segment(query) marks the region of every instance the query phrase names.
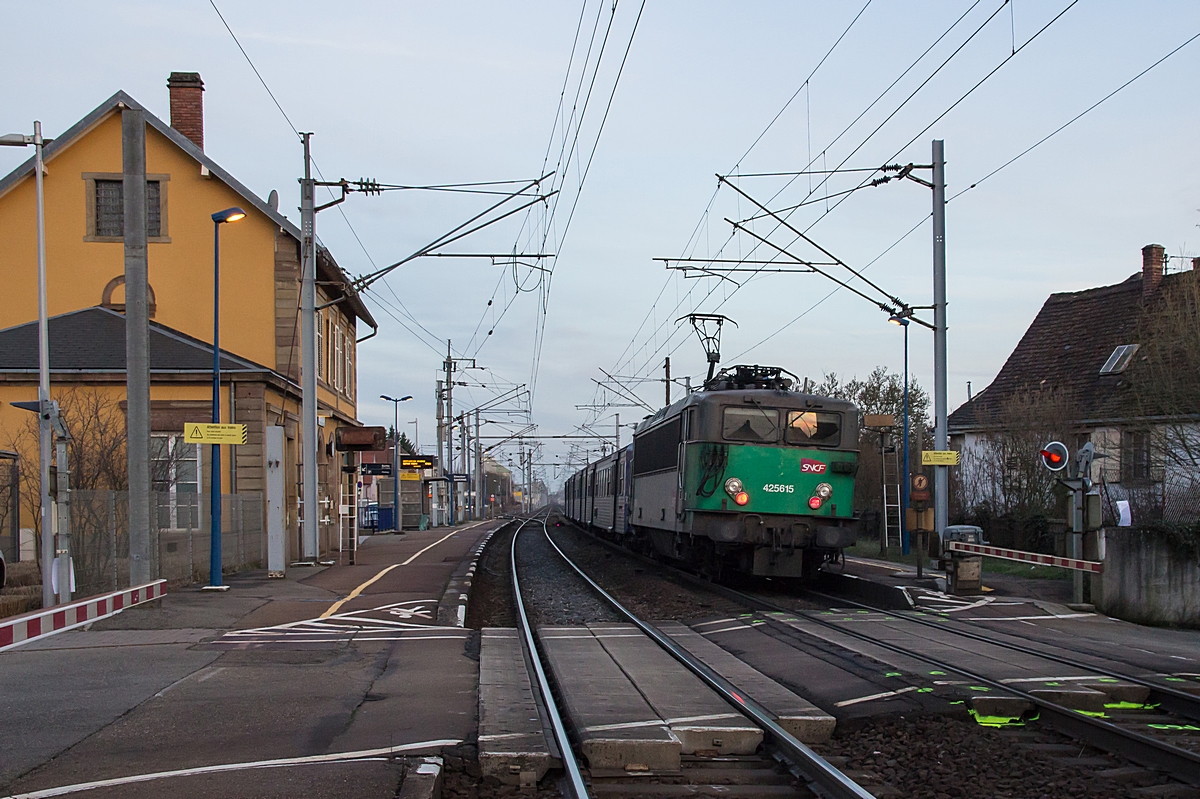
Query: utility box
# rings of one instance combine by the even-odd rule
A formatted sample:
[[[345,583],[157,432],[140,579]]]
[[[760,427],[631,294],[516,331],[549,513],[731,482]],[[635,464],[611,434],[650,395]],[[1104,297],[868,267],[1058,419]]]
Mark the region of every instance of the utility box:
[[[946,547],[949,542],[954,541],[979,545],[984,544],[982,528],[972,525],[952,525],[945,528],[941,540],[942,551],[941,555],[947,575],[947,592],[951,594],[978,594],[982,588],[982,556],[959,552],[948,551]]]
[[[982,556],[957,553],[951,554],[951,558],[947,562],[946,572],[947,576],[947,593],[954,595],[977,594],[982,590]]]

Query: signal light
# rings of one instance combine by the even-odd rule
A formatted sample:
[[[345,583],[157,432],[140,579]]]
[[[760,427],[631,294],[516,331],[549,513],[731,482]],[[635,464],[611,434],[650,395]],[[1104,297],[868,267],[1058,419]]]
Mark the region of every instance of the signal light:
[[[1069,461],[1069,452],[1066,446],[1060,442],[1054,441],[1049,443],[1038,452],[1043,464],[1048,470],[1056,472],[1063,470],[1067,465]]]
[[[810,497],[808,501],[808,505],[810,509],[817,510],[821,507],[822,503],[822,497],[813,495],[815,496]]]
[[[746,505],[749,501],[749,497],[748,493],[744,491],[740,491],[734,496],[734,500],[737,505],[742,506]]]

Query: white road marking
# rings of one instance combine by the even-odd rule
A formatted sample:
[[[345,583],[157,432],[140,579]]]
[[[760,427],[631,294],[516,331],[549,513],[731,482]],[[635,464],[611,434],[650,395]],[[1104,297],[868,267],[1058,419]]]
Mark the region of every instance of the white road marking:
[[[972,621],[1016,621],[1037,620],[1062,619],[1088,617],[1092,617],[1096,614],[1088,613],[1072,613],[1068,614],[1050,614],[1023,616],[1005,617],[970,617],[965,620]]]
[[[869,701],[886,698],[918,690],[918,686],[911,686],[897,690],[880,693],[842,701],[835,703],[835,707],[843,707]]]
[[[225,764],[136,775],[64,786],[8,796],[2,799],[45,799],[90,790],[178,777],[253,769],[270,768],[372,759],[412,751],[458,745],[462,741],[455,739],[440,739],[367,750],[271,760]]]
[[[741,624],[735,626],[701,632],[701,634],[706,636],[731,631],[746,629],[752,629],[751,625]]]

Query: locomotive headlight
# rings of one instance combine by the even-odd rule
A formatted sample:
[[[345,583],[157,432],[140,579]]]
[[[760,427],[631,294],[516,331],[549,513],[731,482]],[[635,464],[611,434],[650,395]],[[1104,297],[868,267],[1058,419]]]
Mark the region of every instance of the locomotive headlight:
[[[724,488],[729,495],[736,498],[739,493],[743,493],[743,484],[741,480],[735,477],[732,477],[725,481]],[[745,504],[744,502],[740,502],[737,504]]]
[[[749,494],[744,491],[738,491],[734,496],[734,500],[737,505],[742,506],[746,505],[749,500]]]
[[[821,498],[822,501],[828,500],[832,496],[833,490],[832,486],[827,483],[821,483],[816,486],[814,493],[815,495]]]

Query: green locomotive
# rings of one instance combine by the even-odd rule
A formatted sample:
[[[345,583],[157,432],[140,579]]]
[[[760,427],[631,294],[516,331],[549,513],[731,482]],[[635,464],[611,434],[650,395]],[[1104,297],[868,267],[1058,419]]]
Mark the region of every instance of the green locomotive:
[[[731,571],[773,577],[807,577],[855,541],[858,522],[852,509],[858,452],[859,411],[851,402],[795,391],[796,383],[779,368],[739,365],[722,371],[697,391],[650,416],[637,426],[631,446],[571,476],[566,487],[567,515],[589,526],[604,518],[602,528],[715,576]]]

